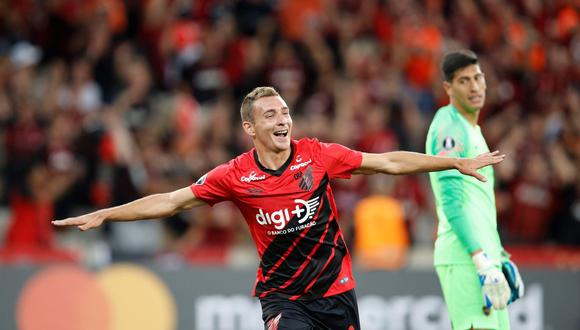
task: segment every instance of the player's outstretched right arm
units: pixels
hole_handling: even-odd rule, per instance
[[[424,172],[440,171],[452,169],[457,169],[461,174],[472,176],[483,182],[487,180],[484,176],[477,172],[477,169],[502,162],[506,156],[498,151],[484,153],[472,158],[443,157],[404,151],[394,151],[380,154],[374,153],[363,153],[362,162],[359,169],[355,170],[354,174],[370,174],[381,173],[395,175],[408,174]]]
[[[171,192],[150,195],[122,205],[100,210],[87,214],[60,220],[51,221],[54,226],[76,226],[83,231],[97,227],[106,221],[132,221],[137,220],[168,217],[180,211],[202,205],[205,203],[197,198],[188,186]]]

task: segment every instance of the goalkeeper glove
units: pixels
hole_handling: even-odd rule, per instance
[[[510,288],[503,273],[492,262],[482,250],[471,256],[479,276],[484,302],[484,307],[488,308],[492,307],[495,309],[504,309],[507,305],[511,295]]]
[[[502,271],[506,279],[511,290],[511,296],[508,302],[510,304],[522,297],[523,297],[525,289],[524,284],[518,269],[514,262],[508,259],[502,262]]]

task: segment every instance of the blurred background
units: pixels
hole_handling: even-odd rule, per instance
[[[121,262],[144,263],[157,270],[234,269],[252,274],[258,260],[241,214],[229,203],[195,209],[161,221],[110,224],[90,232],[52,228],[50,221],[128,202],[141,196],[186,187],[212,168],[251,148],[251,141],[240,128],[239,106],[244,95],[256,86],[275,86],[292,109],[295,138],[307,136],[368,152],[403,150],[423,152],[427,128],[437,108],[448,103],[437,64],[446,51],[468,47],[477,53],[488,84],[486,104],[479,121],[491,149],[499,149],[509,157],[496,168],[498,224],[504,245],[523,269],[562,272],[579,282],[580,260],[580,14],[577,0],[365,0],[0,0],[0,261],[2,269],[37,268],[64,262],[86,270],[101,270]],[[341,224],[359,272],[371,270],[426,272],[437,290],[431,255],[437,221],[427,175],[355,177],[333,183]]]

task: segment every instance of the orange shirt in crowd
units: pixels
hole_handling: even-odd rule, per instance
[[[374,269],[395,269],[401,267],[404,263],[406,254],[409,244],[409,238],[405,222],[404,212],[402,204],[397,200],[388,196],[375,195],[362,199],[355,208],[354,214],[355,228],[355,251],[356,261],[365,268]]]
[[[286,38],[290,40],[298,40],[302,39],[308,30],[308,26],[314,24],[320,24],[323,8],[321,1],[317,0],[286,0],[281,2],[279,14],[280,25]]]

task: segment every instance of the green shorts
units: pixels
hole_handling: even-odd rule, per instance
[[[502,310],[496,310],[490,309],[490,314],[486,316],[483,310],[484,305],[480,283],[474,265],[462,264],[460,265],[440,265],[435,267],[437,273],[440,281],[444,298],[447,306],[450,319],[454,330],[465,330],[473,328],[480,329],[510,330],[507,308]]]

